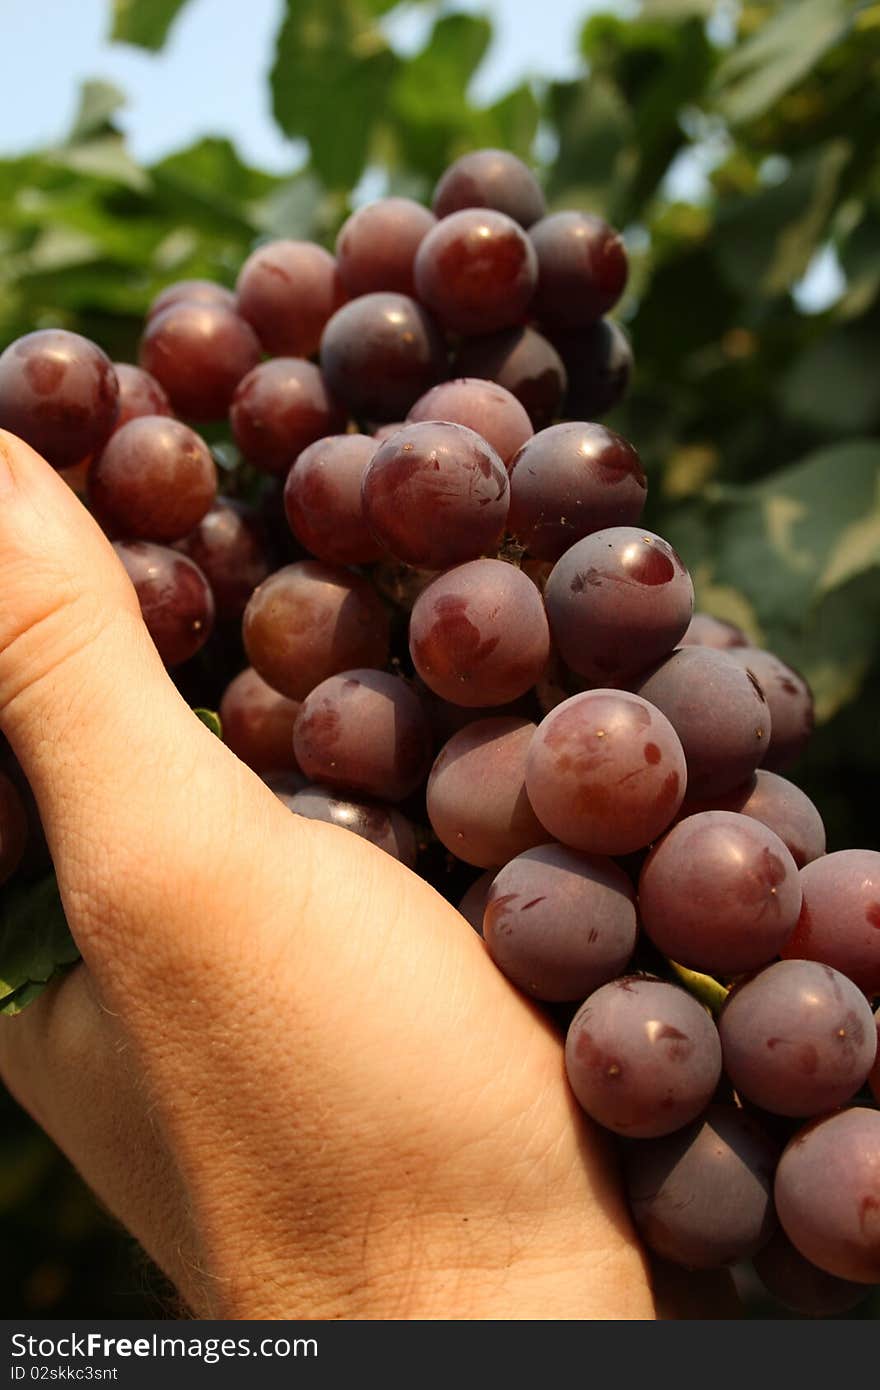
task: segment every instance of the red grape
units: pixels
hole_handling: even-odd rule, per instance
[[[169,542],[185,536],[202,520],[217,495],[217,471],[209,449],[201,437],[181,421],[165,416],[141,416],[131,420],[115,432],[92,466],[88,478],[88,497],[94,513],[104,529],[114,536]]]
[[[416,862],[418,846],[412,823],[394,806],[387,806],[361,799],[335,793],[319,786],[309,786],[293,795],[287,802],[291,810],[304,817],[325,822],[357,834],[412,869]]]
[[[414,297],[413,263],[420,243],[436,223],[435,215],[409,198],[389,197],[368,204],[353,212],[340,229],[335,247],[340,280],[349,296],[358,296],[375,291],[390,290]]]
[[[170,305],[148,321],[140,343],[139,364],[159,381],[177,414],[196,421],[218,420],[225,416],[238,383],[261,360],[260,344],[248,323],[222,304],[182,300]]]
[[[477,378],[460,378],[436,385],[417,401],[409,411],[408,422],[435,421],[448,421],[466,426],[490,443],[508,468],[514,455],[533,433],[529,417],[519,401],[500,385]]]
[[[487,148],[464,154],[446,169],[435,189],[432,202],[433,209],[438,219],[460,210],[474,208],[490,208],[505,213],[526,229],[545,214],[546,206],[543,193],[534,175],[528,167],[512,153],[501,149]]]
[[[332,397],[320,368],[301,358],[280,357],[258,364],[239,382],[231,402],[230,423],[235,440],[248,462],[267,473],[284,476],[303,449],[317,440],[345,429],[346,414],[342,406]]]
[[[725,810],[750,816],[766,825],[782,839],[799,869],[826,853],[825,828],[817,808],[799,787],[777,774],[758,769],[752,777],[740,787],[722,795],[702,800],[685,797],[678,819],[706,810]]]
[[[633,352],[624,329],[612,320],[601,319],[585,328],[564,332],[548,329],[548,333],[565,366],[568,386],[563,413],[576,419],[596,420],[613,408],[625,394],[633,370]]]
[[[460,376],[492,379],[514,395],[528,412],[533,429],[540,430],[549,425],[561,412],[568,388],[568,378],[562,359],[553,345],[533,328],[526,326],[499,331],[494,334],[464,339],[455,357],[455,370]]]
[[[189,556],[202,570],[209,582],[214,596],[218,617],[227,619],[240,617],[253,591],[268,575],[270,567],[266,538],[256,512],[239,501],[222,497],[217,499],[195,528],[175,545],[175,549]]]
[[[225,689],[220,702],[219,711],[224,741],[239,758],[256,772],[261,774],[287,769],[296,770],[297,766],[293,745],[293,727],[301,706],[272,689],[250,666],[238,674]]]
[[[770,742],[762,764],[769,770],[780,771],[787,769],[799,758],[810,738],[814,723],[813,699],[809,686],[802,676],[770,652],[753,647],[736,645],[729,648],[728,655],[752,674],[761,686],[770,710],[772,726]]]
[[[115,542],[114,547],[135,588],[145,625],[164,663],[169,667],[178,665],[192,657],[208,640],[214,624],[214,600],[207,580],[196,564],[187,557],[170,548],[145,541]]]
[[[71,468],[101,450],[116,425],[119,407],[119,385],[112,362],[98,346],[78,334],[60,329],[44,329],[24,335],[11,343],[0,356],[0,427],[20,437],[56,469]]]
[[[158,381],[142,368],[131,364],[116,362],[114,366],[119,386],[119,409],[115,429],[120,429],[132,419],[144,416],[169,416],[173,414],[167,395]]]
[[[341,434],[320,439],[302,451],[288,475],[284,491],[285,512],[292,532],[305,548],[318,558],[332,563],[363,564],[376,560],[384,553],[366,523],[361,493],[363,476],[377,446],[374,437],[358,434]]]
[[[186,279],[171,283],[156,295],[148,307],[145,318],[149,320],[168,307],[185,301],[211,305],[215,305],[236,311],[236,302],[234,292],[212,281],[205,279]]]
[[[483,872],[471,885],[462,897],[458,905],[458,911],[478,934],[482,937],[485,907],[489,891],[496,875],[496,870],[492,868]]]
[[[345,299],[335,258],[323,248],[311,242],[281,239],[259,246],[242,265],[236,284],[238,313],[252,326],[264,350],[272,355],[307,358],[317,351],[325,324]]]
[[[414,299],[393,292],[379,292],[358,297],[338,310],[326,325],[320,344],[321,366],[330,389],[357,417],[374,421],[392,421],[400,418],[423,393],[447,374],[447,356],[443,339],[430,316]]]
[[[695,645],[724,650],[734,647],[747,646],[747,637],[736,625],[701,612],[695,612],[688,628],[679,645],[683,646]]]
[[[445,327],[464,334],[485,334],[522,323],[532,299],[537,281],[537,261],[533,245],[518,224],[503,213],[472,208],[456,212],[440,221],[421,243],[415,261],[415,280],[417,295]]]
[[[576,211],[563,211],[546,216],[532,226],[529,235],[537,255],[538,281],[533,310],[541,320],[569,328],[583,328],[595,322],[617,302],[626,284],[628,269],[627,258],[620,235],[600,217]]]
[[[814,1265],[804,1258],[780,1229],[754,1258],[753,1263],[755,1271],[767,1290],[776,1301],[793,1311],[809,1317],[835,1316],[847,1312],[863,1301],[868,1292],[865,1285],[837,1278]]]
[[[845,974],[868,995],[880,995],[880,853],[868,850],[851,849],[824,855],[799,870],[803,901],[797,927],[781,951],[785,957],[819,961]]]

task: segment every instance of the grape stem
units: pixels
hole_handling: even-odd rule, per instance
[[[719,1015],[727,997],[729,990],[710,976],[689,969],[671,960],[668,964],[680,983],[702,1004],[715,1016]]]

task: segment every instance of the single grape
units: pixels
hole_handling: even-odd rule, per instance
[[[496,870],[492,868],[483,872],[471,885],[462,897],[458,905],[458,910],[473,929],[482,937],[483,933],[483,923],[486,903],[489,891],[496,875]]]
[[[187,279],[171,283],[158,293],[150,303],[145,316],[148,321],[167,308],[184,301],[219,306],[236,312],[236,299],[232,291],[212,281],[205,279]]]
[[[408,198],[387,197],[363,206],[351,214],[339,231],[335,249],[340,279],[348,296],[353,297],[387,289],[414,297],[413,263],[420,243],[437,222],[434,214],[420,204]]]
[[[880,853],[868,850],[850,849],[826,855],[806,865],[799,874],[803,898],[800,916],[795,929],[781,951],[784,957],[819,961],[845,974],[868,996],[880,995]]]
[[[767,965],[780,951],[796,926],[801,903],[801,890],[796,865],[781,839],[763,824],[751,818],[722,810],[696,814],[674,826],[651,852],[640,874],[639,901],[643,928],[660,951],[678,963],[708,974],[733,975]]]
[[[782,839],[799,869],[826,853],[826,836],[823,821],[815,805],[798,786],[777,774],[759,769],[743,785],[722,795],[704,799],[686,797],[679,814],[679,819],[706,810],[725,810],[750,816],[766,825]]]
[[[444,572],[419,595],[412,609],[409,632],[410,651],[415,668],[428,687],[443,699],[469,707],[505,704],[526,693],[539,679],[549,657],[549,631],[541,596],[532,581],[512,565],[496,559],[479,559]]]
[[[142,368],[128,363],[113,362],[119,386],[119,408],[115,427],[117,431],[131,420],[144,416],[171,416],[173,412],[166,393],[158,381]]]
[[[405,427],[408,421],[398,421],[385,424],[378,427],[371,432],[371,436],[376,443],[383,442],[390,438],[400,429]]]
[[[776,1173],[775,1200],[780,1224],[793,1244],[807,1260],[841,1279],[870,1284],[880,1282],[880,1112],[863,1107],[854,1107],[808,1123],[785,1147]]]
[[[863,994],[845,975],[813,961],[783,960],[770,965],[732,992],[720,1015],[719,1027],[727,1075],[737,1092],[766,1111],[787,1116],[813,1116],[835,1109],[850,1100],[865,1082],[875,1058],[877,1042],[873,1016]]]
[[[289,802],[290,809],[304,817],[335,825],[358,835],[397,859],[410,869],[415,868],[418,847],[414,830],[408,818],[395,807],[339,795],[320,786],[313,786],[296,793]]]
[[[694,1121],[711,1102],[721,1074],[721,1049],[716,1028],[708,1012],[685,990],[659,980],[632,975],[610,981],[589,996],[574,1017],[568,1032],[565,1053],[568,1080],[581,1106],[593,1119],[615,1133],[631,1138],[654,1138],[671,1133]],[[618,870],[628,887],[630,881]]]
[[[445,847],[459,859],[483,869],[502,865],[520,853],[547,841],[547,832],[534,815],[525,787],[525,765],[528,748],[536,726],[526,719],[511,717],[475,720],[447,741],[435,760],[427,785],[427,810],[434,832]]]
[[[433,193],[432,206],[437,218],[444,218],[457,211],[474,208],[490,208],[506,214],[526,229],[544,215],[546,206],[543,193],[532,171],[512,153],[503,149],[487,148],[467,153],[455,161],[444,171]]]
[[[529,235],[536,252],[538,267],[538,283],[533,310],[540,320],[566,328],[585,328],[601,318],[619,300],[627,280],[629,264],[620,234],[600,217],[577,211],[560,211],[543,218],[531,227]]]
[[[456,355],[454,366],[456,375],[490,379],[504,387],[523,405],[535,430],[543,430],[561,413],[568,387],[568,377],[561,357],[550,341],[529,325],[500,331],[494,334],[463,339]]]
[[[184,537],[202,520],[217,496],[217,470],[209,448],[198,434],[182,422],[168,416],[138,416],[116,431],[90,469],[87,484],[90,506],[101,525],[111,536],[170,542]]]
[[[378,447],[365,472],[362,487],[365,519],[376,537],[396,559],[422,569],[440,569],[478,558],[483,552],[494,547],[502,534],[508,510],[509,490],[507,474],[501,459],[488,443],[466,426],[443,422],[423,422],[406,426]]]
[[[43,329],[17,338],[0,355],[0,427],[21,438],[57,470],[71,468],[101,450],[116,425],[119,407],[119,385],[112,362],[96,344],[78,334],[60,329]]]
[[[694,645],[724,650],[734,647],[743,647],[749,644],[744,632],[733,624],[702,612],[695,612],[688,628],[679,645],[684,646]]]
[[[628,337],[622,328],[612,320],[601,319],[587,328],[567,332],[547,331],[565,366],[568,384],[563,414],[575,419],[597,420],[614,407],[625,395],[633,370],[633,353]]]
[[[494,962],[510,980],[531,997],[547,1001],[580,1001],[623,971],[632,957],[637,931],[635,896],[629,879],[611,859],[584,855],[557,844],[546,844],[521,853],[506,864],[493,881],[486,902],[482,932]]]
[[[431,761],[431,733],[427,716],[416,693],[398,676],[375,670],[351,669],[323,681],[312,690],[303,703],[294,729],[294,748],[299,766],[312,781],[396,803],[410,795],[425,781]]]
[[[724,652],[705,647],[693,646],[678,648],[633,684],[636,692],[667,715],[681,742],[686,757],[688,796],[701,797],[718,795],[742,785],[754,772],[763,757],[772,735],[772,723],[762,688]]]
[[[221,698],[219,709],[224,741],[243,762],[260,774],[284,770],[296,770],[297,766],[293,745],[293,727],[301,706],[299,702],[288,699],[268,686],[253,668],[248,667],[237,675],[227,686]]]
[[[865,1285],[840,1279],[813,1265],[801,1255],[782,1230],[778,1230],[769,1242],[754,1256],[753,1265],[756,1273],[772,1298],[790,1310],[809,1317],[835,1316],[849,1311],[863,1301],[867,1293]]]
[[[274,356],[308,358],[317,351],[325,324],[346,298],[334,257],[322,247],[307,241],[279,239],[259,246],[243,263],[236,282],[237,311],[253,328],[264,350]]]
[[[661,1138],[627,1141],[623,1156],[627,1194],[635,1224],[645,1244],[663,1258],[692,1269],[710,1269],[734,1264],[757,1253],[769,1240],[777,1226],[773,1205],[772,1186],[778,1148],[752,1117],[732,1106],[713,1104],[694,1123]]]
[[[173,549],[146,541],[114,542],[114,548],[134,585],[144,622],[163,662],[171,668],[191,658],[207,641],[213,628],[215,610],[213,597],[208,581],[195,563]]]
[[[469,208],[444,217],[422,242],[415,258],[415,281],[417,296],[445,327],[461,334],[486,334],[522,323],[534,294],[537,281],[537,260],[531,240],[515,221],[500,211]]]
[[[498,384],[477,378],[458,378],[435,386],[417,401],[409,411],[408,422],[435,421],[448,421],[469,427],[489,443],[508,468],[516,452],[534,434],[527,412],[516,398]]]
[[[28,840],[28,819],[24,803],[15,786],[6,773],[0,772],[0,885],[6,883],[19,867],[24,856]]]
[[[796,762],[809,741],[814,725],[814,712],[812,694],[804,678],[772,653],[748,646],[731,646],[727,652],[730,657],[752,673],[762,688],[771,714],[772,731],[769,745],[762,764],[770,771],[784,771]]]
[[[240,618],[251,595],[270,573],[268,542],[256,510],[236,500],[219,497],[191,533],[175,544],[175,548],[195,562],[206,576],[213,592],[218,617],[224,619]]]
[[[366,579],[346,569],[314,561],[290,564],[270,575],[253,593],[242,618],[242,635],[249,662],[269,685],[291,699],[302,700],[322,681],[339,672],[360,667],[381,668],[387,663],[390,637],[388,615],[380,599]]]
[[[363,476],[376,450],[376,439],[363,434],[339,434],[320,439],[303,450],[288,474],[284,490],[285,513],[292,532],[305,548],[319,559],[332,563],[365,564],[379,559],[384,552],[365,522],[362,498]]]
[[[258,364],[239,383],[231,402],[230,423],[235,441],[246,459],[260,470],[278,476],[285,476],[301,451],[317,440],[345,429],[346,414],[342,406],[332,397],[320,369],[312,363],[300,358],[280,357]]]
[[[413,299],[398,293],[378,292],[358,297],[338,310],[327,323],[320,344],[320,365],[332,393],[360,418],[379,422],[399,420],[426,390],[446,376],[448,365],[445,343],[431,316]]]
[[[195,421],[221,420],[227,413],[237,385],[261,359],[260,345],[250,325],[242,318],[221,304],[181,300],[164,309],[147,322],[139,348],[139,364],[160,382],[176,414]]]
[[[552,836],[573,847],[589,853],[624,855],[650,844],[673,820],[682,799],[686,783],[685,759],[679,740],[665,716],[641,698],[628,692],[598,689],[576,695],[560,703],[542,721],[529,750],[526,777],[529,798],[540,821]]]
[[[510,467],[511,501],[507,527],[535,558],[555,562],[576,542],[595,532],[616,527],[635,527],[642,513],[647,495],[647,482],[637,451],[621,436],[599,424],[571,421],[551,426],[530,438],[515,456]]]
[[[572,545],[557,562],[545,588],[545,600],[553,638],[566,665],[592,683],[609,685],[633,675],[671,652],[688,626],[693,610],[693,586],[689,573],[672,547],[659,536],[626,525],[599,530]]]

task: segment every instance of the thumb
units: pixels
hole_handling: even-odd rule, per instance
[[[205,805],[218,801],[203,789],[221,762],[226,782],[250,776],[225,747],[196,719],[173,685],[144,626],[134,589],[112,546],[69,487],[45,461],[18,438],[0,430],[0,725],[34,790],[73,930],[84,955],[90,957],[75,903],[84,896],[95,902],[97,872],[116,885],[150,870],[161,873],[163,855],[197,839]]]

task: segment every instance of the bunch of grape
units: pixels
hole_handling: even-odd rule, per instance
[[[634,446],[598,421],[624,393],[633,360],[624,333],[607,315],[625,287],[628,263],[620,236],[597,215],[548,211],[534,174],[508,152],[466,154],[444,173],[429,209],[403,198],[383,198],[351,214],[334,250],[291,239],[260,244],[242,266],[234,291],[203,280],[171,284],[149,308],[137,366],[110,362],[98,346],[62,329],[29,333],[0,355],[0,424],[28,440],[83,493],[132,579],[153,641],[187,697],[219,710],[224,740],[295,813],[348,828],[421,873],[458,904],[499,968],[565,1030],[567,1079],[584,1112],[617,1138],[632,1215],[647,1246],[661,1258],[695,1270],[753,1262],[768,1291],[795,1311],[816,1316],[852,1308],[880,1278],[880,1073],[874,997],[880,994],[880,853],[853,849],[827,855],[820,813],[785,773],[802,754],[814,723],[811,692],[799,674],[730,625],[697,612],[689,571],[666,539],[639,527],[648,485]],[[27,815],[13,771],[0,779],[0,876],[8,878],[25,851]],[[242,463],[207,445],[197,426],[226,420]]]

